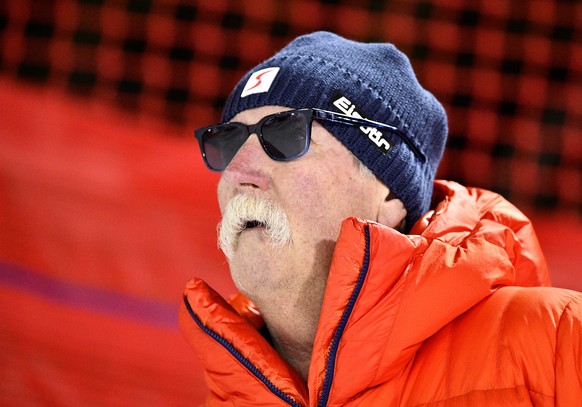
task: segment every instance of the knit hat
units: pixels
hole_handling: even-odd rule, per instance
[[[444,109],[434,96],[420,85],[413,71],[408,58],[390,43],[362,43],[349,40],[328,32],[317,32],[298,37],[277,53],[248,72],[238,83],[228,98],[223,113],[223,121],[228,121],[239,112],[249,109],[269,105],[274,105],[292,108],[317,108],[352,115],[395,126],[407,135],[412,142],[426,157],[426,162],[422,162],[399,136],[386,131],[369,135],[366,128],[322,121],[322,125],[339,140],[402,200],[407,210],[407,224],[410,228],[429,208],[436,170],[441,159],[447,135],[447,118]]]

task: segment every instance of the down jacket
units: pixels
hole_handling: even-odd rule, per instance
[[[226,406],[288,405],[295,406],[558,406],[582,406],[582,293],[547,287],[549,280],[543,256],[530,222],[514,207],[498,195],[484,190],[464,188],[456,183],[437,181],[434,188],[438,206],[417,223],[411,234],[405,235],[378,224],[353,218],[344,220],[332,261],[307,381],[303,380],[278,354],[256,328],[257,317],[238,303],[238,312],[201,280],[192,280],[186,289],[180,315],[180,323],[183,334],[205,366],[205,377],[209,390],[207,405]]]

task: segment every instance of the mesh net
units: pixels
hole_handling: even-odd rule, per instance
[[[386,1],[351,1],[265,0],[260,2],[231,0],[195,1],[163,0],[6,0],[0,3],[0,72],[19,79],[63,88],[88,98],[99,98],[142,115],[155,115],[172,122],[200,126],[216,121],[228,92],[244,72],[300,34],[324,28],[361,41],[391,41],[410,56],[421,82],[442,101],[450,116],[450,139],[439,177],[495,190],[521,206],[582,212],[582,3],[574,1],[485,2],[400,0]]]

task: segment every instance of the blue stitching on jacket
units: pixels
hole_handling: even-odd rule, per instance
[[[369,270],[370,250],[370,237],[369,226],[365,226],[365,251],[364,260],[356,284],[332,338],[326,364],[326,368],[324,376],[324,381],[320,399],[319,398],[318,407],[325,407],[328,402],[335,371],[335,363],[339,347],[339,343],[345,329],[350,316],[361,291],[365,279]]]
[[[275,395],[291,406],[296,407],[301,407],[301,404],[297,403],[294,399],[275,386],[265,375],[261,373],[257,367],[245,357],[229,342],[223,337],[209,328],[205,326],[192,309],[186,296],[184,296],[184,302],[190,315],[198,326],[204,332],[221,345],[258,379]]]

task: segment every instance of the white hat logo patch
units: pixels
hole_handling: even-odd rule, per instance
[[[280,68],[278,67],[269,67],[255,72],[251,75],[244,88],[241,94],[241,98],[245,97],[252,94],[268,92]]]

